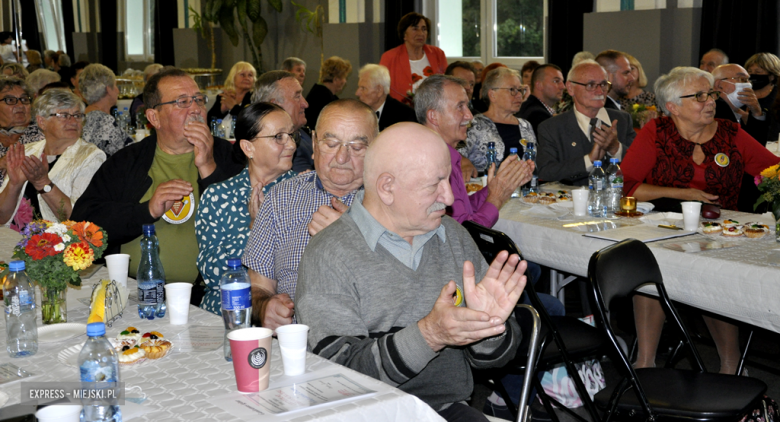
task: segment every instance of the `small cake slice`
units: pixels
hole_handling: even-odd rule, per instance
[[[145,358],[146,355],[143,349],[136,345],[135,347],[124,346],[122,350],[118,355],[119,363],[121,364],[128,365],[133,364]]]
[[[733,225],[728,227],[724,226],[722,230],[722,235],[729,237],[739,237],[743,235],[743,230],[742,226],[737,225]]]
[[[140,347],[146,352],[146,357],[150,359],[159,359],[165,356],[168,352],[172,345],[172,343],[166,340],[160,339],[155,339],[144,342]]]
[[[721,232],[722,228],[719,222],[713,222],[705,221],[701,223],[702,229],[704,234],[715,234]]]
[[[760,223],[754,222],[749,222],[751,223],[746,223],[743,227],[744,234],[750,238],[760,238],[767,234],[770,230],[768,226]]]
[[[524,196],[523,200],[528,203],[537,203],[539,200],[539,196],[536,192],[531,192]]]

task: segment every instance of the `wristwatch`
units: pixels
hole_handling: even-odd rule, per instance
[[[50,182],[50,183],[43,186],[42,189],[37,191],[38,194],[43,194],[51,192],[52,190],[55,186],[53,182]]]

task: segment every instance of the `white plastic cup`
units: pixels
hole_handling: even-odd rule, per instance
[[[572,194],[574,206],[574,216],[587,216],[587,207],[589,195],[589,190],[584,188],[572,190]]]
[[[304,373],[305,369],[307,338],[309,326],[301,324],[291,324],[279,327],[275,330],[278,337],[284,366],[285,375],[290,376],[300,375]]]
[[[183,325],[187,324],[189,311],[192,286],[190,283],[173,283],[165,285],[166,300],[166,304],[170,319],[172,325]]]
[[[79,422],[82,405],[49,405],[37,411],[35,415],[39,422]]]
[[[699,225],[699,219],[701,211],[701,202],[682,202],[683,219],[684,227],[685,231],[696,231]]]
[[[110,279],[127,288],[127,281],[130,257],[130,254],[113,254],[105,257]]]

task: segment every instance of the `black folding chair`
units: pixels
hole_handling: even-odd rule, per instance
[[[745,377],[706,373],[700,357],[692,343],[688,332],[666,292],[657,262],[647,245],[637,240],[628,239],[594,253],[589,262],[588,275],[596,305],[595,314],[598,324],[611,343],[615,366],[623,378],[617,385],[609,386],[595,396],[594,400],[599,408],[606,411],[605,420],[677,420],[706,422],[711,421],[737,421],[756,406],[768,387],[761,380]],[[613,300],[631,295],[639,286],[649,283],[655,285],[670,324],[679,329],[684,343],[692,357],[693,370],[682,370],[670,368],[657,368],[633,369],[628,358],[619,345],[609,320],[609,310]]]
[[[606,338],[598,329],[573,317],[552,317],[547,313],[529,279],[524,290],[528,295],[533,306],[538,311],[542,321],[541,350],[536,367],[537,371],[545,371],[561,364],[565,365],[569,374],[585,407],[594,422],[600,419],[598,412],[578,374],[574,362],[580,362],[587,359],[600,358],[609,348]],[[501,251],[506,250],[511,254],[517,254],[522,258],[521,253],[509,236],[501,232],[493,230],[467,220],[463,225],[469,232],[488,263],[492,262],[496,255]],[[531,378],[548,414],[556,421],[559,421],[553,410],[553,404],[579,421],[588,422],[583,417],[575,413],[545,393],[536,374],[525,379]],[[517,412],[500,382],[496,382],[496,389],[505,401],[514,417]],[[517,359],[506,368],[513,373],[522,372],[523,363]],[[547,347],[552,343],[556,347]]]

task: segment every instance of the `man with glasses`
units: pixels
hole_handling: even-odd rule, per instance
[[[287,71],[277,70],[267,72],[259,76],[255,84],[255,90],[252,96],[252,103],[267,102],[279,105],[291,116],[295,130],[297,147],[292,170],[298,173],[314,169],[314,164],[312,160],[312,139],[304,128],[307,123],[305,112],[309,105],[302,94],[303,89],[296,75]],[[308,122],[312,126],[316,122]]]
[[[715,118],[727,120],[738,123],[742,129],[764,146],[766,146],[768,129],[770,123],[768,118],[769,114],[762,110],[749,79],[749,74],[742,66],[735,64],[726,64],[717,67],[711,72],[714,78],[714,90],[719,91],[720,95],[716,101]],[[737,207],[741,212],[756,212],[753,206],[758,199],[761,193],[755,185],[752,176],[744,174]]]
[[[205,122],[207,97],[202,94],[193,79],[184,71],[174,68],[166,68],[150,78],[144,89],[144,104],[148,105],[146,116],[157,132],[136,144],[130,145],[118,151],[102,166],[75,207],[72,219],[90,221],[101,226],[110,234],[107,254],[120,252],[130,254],[132,262],[139,262],[142,224],[154,224],[160,245],[160,256],[166,275],[166,282],[194,282],[198,276],[196,261],[198,253],[194,222],[200,195],[208,185],[228,179],[242,170],[244,166],[233,160],[232,145],[223,139],[213,138]],[[136,267],[131,266],[130,275],[134,278]]]
[[[340,99],[329,104],[321,111],[313,136],[313,159],[316,170],[304,173],[279,184],[268,193],[254,221],[242,261],[248,267],[252,285],[253,307],[253,318],[265,327],[272,329],[293,322],[295,293],[299,262],[310,239],[326,226],[337,220],[352,202],[357,192],[363,189],[363,161],[369,145],[379,133],[377,119],[372,109],[360,101],[352,99]]]
[[[625,112],[604,107],[610,84],[607,78],[607,73],[595,60],[583,60],[572,68],[567,77],[566,87],[573,99],[573,109],[545,121],[539,125],[537,165],[540,179],[544,181],[558,181],[583,187],[588,184],[588,176],[593,167],[593,162],[610,157],[622,157],[636,136],[630,115]]]
[[[557,65],[551,64],[543,64],[535,69],[531,78],[531,94],[527,100],[523,103],[518,114],[519,117],[528,121],[531,125],[538,138],[538,128],[539,124],[548,119],[554,116],[554,105],[561,100],[565,88],[564,81],[561,69]]]
[[[630,89],[630,85],[636,81],[631,71],[630,62],[624,53],[614,50],[604,50],[595,59],[600,65],[606,69],[611,88],[607,96],[608,98],[605,104],[605,108],[612,109],[621,110],[620,99],[628,95]]]

